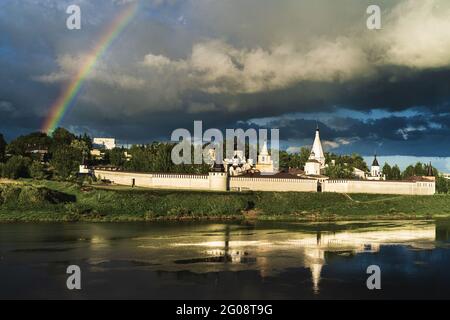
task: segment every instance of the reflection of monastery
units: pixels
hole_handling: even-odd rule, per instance
[[[391,194],[420,195],[431,195],[435,193],[435,180],[431,175],[426,177],[416,177],[407,181],[386,181],[383,176],[376,155],[369,173],[353,168],[355,179],[333,180],[323,175],[326,167],[324,154],[320,137],[319,129],[317,128],[310,156],[304,167],[304,171],[275,172],[274,163],[268,151],[267,142],[263,144],[255,164],[253,159],[246,159],[243,151],[235,150],[233,159],[225,159],[224,165],[214,165],[209,175],[168,174],[170,173],[137,173],[120,171],[116,169],[98,167],[90,169],[82,167],[80,171],[86,173],[90,170],[97,178],[109,180],[114,184],[163,189],[179,189],[217,191],[244,191],[319,192],[358,193]],[[330,165],[334,165],[333,161]]]
[[[309,269],[311,273],[312,288],[314,292],[318,292],[324,266],[336,259],[347,258],[362,253],[375,253],[380,251],[381,246],[388,245],[407,245],[415,249],[434,249],[434,240],[438,240],[436,227],[433,223],[421,222],[412,222],[406,226],[399,221],[398,225],[383,226],[372,228],[361,228],[354,230],[344,230],[336,232],[321,232],[289,231],[264,233],[264,230],[254,230],[257,234],[256,241],[251,237],[241,235],[239,231],[234,232],[227,227],[224,240],[215,239],[203,242],[182,242],[171,244],[176,247],[197,247],[205,257],[202,261],[207,262],[226,263],[237,270],[256,267],[262,277],[271,276],[286,269],[303,267]]]

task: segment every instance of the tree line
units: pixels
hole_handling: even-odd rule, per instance
[[[129,149],[121,148],[115,148],[111,150],[106,150],[105,153],[103,162],[106,164],[122,168],[125,170],[137,172],[149,172],[172,173],[206,174],[210,171],[210,165],[205,163],[201,164],[186,164],[175,165],[171,159],[171,155],[174,143],[154,142],[150,144],[136,145],[131,146]],[[194,152],[191,152],[192,158],[190,163],[194,163]],[[127,159],[124,153],[126,152],[131,156]]]
[[[3,136],[0,133],[0,173],[1,177],[10,179],[27,178],[44,179],[48,178],[67,179],[76,176],[83,157],[89,153],[92,146],[92,139],[87,135],[77,136],[67,130],[62,128],[57,128],[51,137],[46,134],[41,132],[37,132],[26,135],[20,136],[7,144]]]
[[[57,128],[51,136],[41,132],[36,132],[26,135],[19,136],[8,144],[0,133],[0,177],[13,179],[24,178],[69,180],[77,178],[80,165],[84,163],[91,165],[109,165],[122,168],[126,170],[140,172],[157,172],[203,174],[208,173],[210,166],[206,164],[198,165],[174,165],[171,160],[171,152],[174,144],[170,143],[154,142],[150,144],[134,145],[128,149],[124,148],[115,148],[111,150],[103,150],[103,157],[99,159],[92,156],[93,140],[86,134],[78,136],[63,128]],[[127,152],[131,157],[127,158],[124,152]]]

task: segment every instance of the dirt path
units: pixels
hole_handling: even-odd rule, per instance
[[[353,199],[349,194],[345,193],[342,194],[349,199],[351,201],[357,203],[371,203],[382,202],[388,200],[392,200],[397,199],[402,197],[404,196],[397,196],[385,198],[378,199],[366,201],[361,201]]]
[[[356,200],[355,200],[352,198],[351,197],[349,194],[345,193],[342,194],[349,199],[349,200],[353,202],[360,203],[360,201]]]

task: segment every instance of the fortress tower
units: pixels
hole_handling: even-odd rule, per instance
[[[228,175],[226,171],[225,170],[224,166],[216,163],[215,162],[209,174],[209,189],[213,191],[227,191],[228,189]]]

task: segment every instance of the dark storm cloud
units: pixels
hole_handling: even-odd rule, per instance
[[[328,122],[302,119],[286,119],[269,121],[266,125],[244,124],[244,128],[280,128],[280,139],[292,146],[306,145],[311,144],[316,126],[319,125],[321,137],[326,150],[332,152],[338,152],[352,153],[357,149],[364,154],[372,154],[376,152],[388,155],[397,155],[400,147],[405,154],[419,156],[425,151],[427,155],[446,157],[450,156],[449,144],[450,146],[450,116],[434,116],[429,113],[406,117],[393,116],[367,120],[351,118],[331,118]],[[343,127],[336,129],[336,122],[347,124]]]
[[[436,0],[412,1],[380,1],[383,11],[383,30],[374,33],[365,29],[366,8],[372,1],[281,1],[239,0],[221,1],[193,0],[141,0],[140,12],[99,61],[85,83],[82,91],[61,124],[79,132],[113,136],[128,142],[143,142],[159,139],[167,140],[175,128],[192,128],[194,120],[203,120],[205,128],[231,128],[248,123],[248,119],[275,118],[266,125],[280,128],[282,139],[290,145],[308,143],[317,123],[310,118],[328,116],[328,120],[320,123],[322,134],[329,148],[335,151],[372,153],[376,146],[385,153],[426,154],[448,154],[447,148],[430,148],[433,143],[442,146],[449,141],[450,61],[450,17],[449,2]],[[10,138],[16,134],[39,129],[51,106],[110,22],[132,0],[68,1],[44,0],[2,1],[0,13],[0,129]],[[82,7],[82,30],[73,32],[65,29],[65,7],[76,2]],[[399,112],[412,109],[420,110],[421,116],[405,116],[387,115],[381,119],[373,118],[372,110]],[[367,119],[350,115],[343,117],[338,112],[343,109],[367,113]],[[310,114],[304,119],[287,119],[291,113]]]

